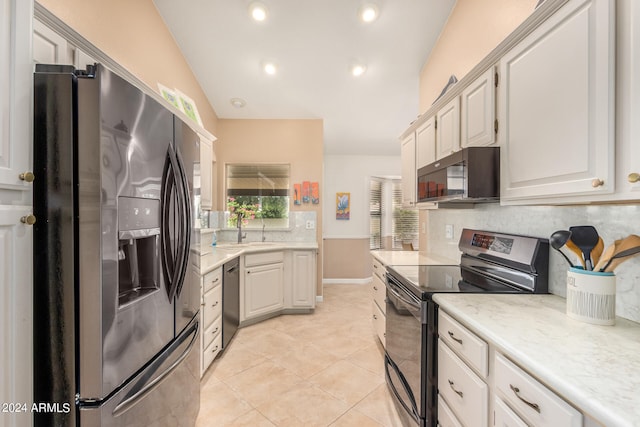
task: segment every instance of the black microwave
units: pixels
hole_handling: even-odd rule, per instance
[[[489,202],[499,200],[499,188],[500,166],[499,147],[467,147],[424,167],[418,169],[417,178],[417,196],[418,202],[438,202],[442,201],[453,202],[457,201],[470,203],[475,202]]]

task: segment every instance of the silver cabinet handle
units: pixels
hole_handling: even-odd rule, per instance
[[[216,301],[213,305],[212,303],[212,308],[216,307],[219,303],[219,301]]]
[[[520,396],[520,392],[519,388],[514,386],[515,385],[510,384],[510,387],[512,391],[513,391],[517,398],[530,407],[539,413],[541,412],[538,404],[530,402]]]
[[[452,390],[462,398],[463,398],[463,392],[455,389],[453,381],[449,379],[448,382]]]
[[[218,350],[219,346],[217,345],[212,349],[212,353],[213,353]]]
[[[376,291],[379,289],[375,286],[373,286],[373,289]]]
[[[448,332],[448,336],[449,334],[450,338],[462,345],[463,342],[462,339],[457,338],[455,337],[453,332],[449,331]]]
[[[212,334],[216,334],[219,329],[219,327],[216,327],[215,330],[212,331]]]
[[[375,320],[377,320],[377,317],[374,313],[373,318]]]

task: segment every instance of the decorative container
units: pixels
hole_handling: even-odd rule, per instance
[[[600,325],[615,325],[616,284],[616,276],[610,272],[599,272],[584,270],[580,268],[570,268],[567,273],[566,312],[570,318],[588,323]]]

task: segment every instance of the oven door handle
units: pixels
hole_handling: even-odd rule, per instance
[[[394,285],[391,283],[387,283],[387,288],[393,295],[394,296],[404,303],[419,310],[421,307],[420,303],[407,298],[394,289]]]
[[[410,414],[415,421],[419,421],[419,416],[417,408],[415,404],[415,398],[411,389],[403,375],[392,360],[387,356],[385,356],[385,373],[387,377],[387,383],[390,387],[397,400],[402,406],[408,414]],[[410,409],[401,397],[391,377],[389,370],[390,365],[396,373],[409,397],[411,405]]]

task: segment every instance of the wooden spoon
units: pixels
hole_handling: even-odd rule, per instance
[[[576,254],[577,258],[581,264],[584,269],[585,267],[585,260],[584,260],[582,252],[573,241],[572,241],[570,237],[569,239],[566,243],[566,247],[574,253]]]
[[[604,271],[609,272],[613,271],[617,266],[628,259],[632,254],[628,252],[623,252],[640,246],[640,236],[633,234],[628,236],[621,240],[619,244],[617,244],[614,253],[605,266],[603,267]]]
[[[608,263],[615,252],[617,247],[622,240],[617,240],[607,248],[601,256],[598,262],[594,267],[594,271],[604,271],[604,266]]]
[[[604,248],[604,243],[602,237],[599,237],[598,242],[591,252],[591,256],[593,265],[597,264],[603,252]],[[597,271],[595,267],[594,267],[593,271]]]

